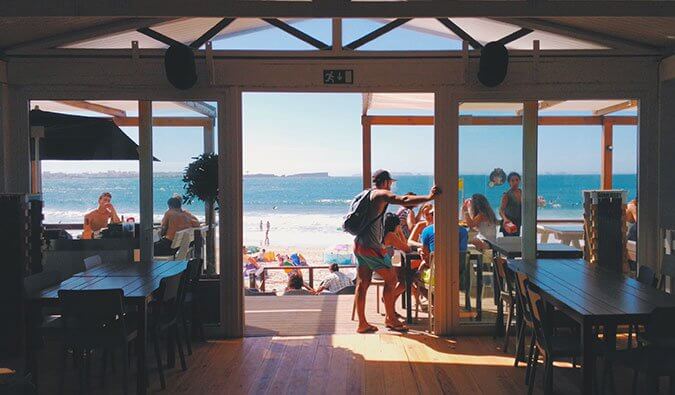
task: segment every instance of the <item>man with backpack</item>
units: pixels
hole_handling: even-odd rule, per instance
[[[384,303],[386,312],[385,323],[387,328],[397,331],[404,331],[408,329],[396,316],[394,304],[396,299],[404,290],[403,284],[398,284],[397,275],[392,268],[391,257],[387,253],[383,243],[383,217],[389,204],[395,204],[404,206],[421,204],[432,200],[442,191],[434,185],[428,195],[396,195],[390,191],[395,181],[387,170],[376,170],[372,176],[373,188],[362,192],[353,200],[348,214],[343,225],[344,230],[356,236],[354,252],[358,263],[358,284],[356,290],[356,308],[359,319],[358,333],[372,333],[379,329],[368,323],[365,317],[365,301],[368,288],[374,271],[385,281],[383,293]]]

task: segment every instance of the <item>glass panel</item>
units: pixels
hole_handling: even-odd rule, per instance
[[[500,245],[505,244],[519,249],[520,239],[516,237],[503,238],[505,232],[499,224],[506,214],[510,224],[504,226],[516,234],[519,230],[520,218],[520,184],[510,186],[507,178],[519,179],[522,166],[522,123],[516,113],[522,109],[522,103],[461,103],[460,108],[459,148],[459,188],[460,248],[466,252],[460,253],[460,289],[459,300],[461,324],[482,325],[492,325],[500,318],[497,299],[500,288],[506,284],[497,284],[495,266],[498,259],[504,259],[493,248],[489,240]],[[462,234],[468,239],[465,246]]]

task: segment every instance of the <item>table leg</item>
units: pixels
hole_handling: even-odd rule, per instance
[[[465,296],[465,310],[470,311],[471,309],[471,305],[470,292],[471,288],[470,283],[470,271],[472,268],[472,264],[471,255],[467,253],[467,256],[464,262],[460,262],[460,264],[464,265],[463,275],[463,279]]]
[[[412,314],[412,301],[411,288],[412,284],[410,264],[410,259],[404,257],[403,262],[405,285],[406,321],[409,325],[413,323]]]
[[[477,267],[476,278],[477,284],[476,293],[477,291],[476,298],[476,321],[482,321],[482,301],[483,279],[483,259],[481,254],[477,260]]]
[[[499,290],[497,283],[498,279],[496,264],[496,262],[493,266],[493,289],[495,304],[497,307],[497,315],[495,325],[495,336],[502,336],[504,333],[504,314],[503,307]]]
[[[589,395],[593,393],[593,382],[595,374],[595,356],[593,350],[593,344],[594,340],[593,331],[593,327],[589,322],[585,321],[582,325],[582,350],[583,354],[582,377],[582,392]]]
[[[137,381],[137,394],[146,394],[147,388],[146,382],[148,382],[147,377],[146,353],[147,337],[147,301],[144,301],[138,305],[138,335],[136,347],[137,359],[137,372],[138,376]]]

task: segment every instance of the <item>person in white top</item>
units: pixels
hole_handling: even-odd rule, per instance
[[[478,235],[469,242],[474,245],[480,250],[488,249],[489,247],[485,240],[496,240],[497,219],[494,212],[485,196],[481,194],[475,194],[469,199],[465,200],[462,206],[462,211],[464,219],[467,225],[478,232]]]
[[[322,283],[318,289],[316,289],[316,294],[323,293],[329,293],[333,294],[348,286],[354,285],[353,280],[347,275],[339,271],[339,265],[335,263],[332,263],[329,269],[331,273],[329,275]]]

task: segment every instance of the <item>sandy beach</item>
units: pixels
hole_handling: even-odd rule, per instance
[[[325,248],[314,246],[292,246],[270,245],[264,250],[280,254],[289,256],[294,253],[300,253],[307,261],[308,266],[327,266],[328,264],[324,263],[324,256]],[[287,273],[283,270],[267,270],[266,286],[265,284],[266,291],[276,291],[280,293],[285,289],[287,281]],[[321,283],[330,272],[326,267],[325,269],[318,269],[314,270],[314,288],[318,288]],[[280,267],[277,261],[271,262],[259,262],[263,267]],[[344,268],[340,270],[354,278],[355,276],[355,269],[351,268]],[[308,271],[303,269],[303,278],[308,283]],[[249,286],[248,280],[244,280],[245,286]]]

